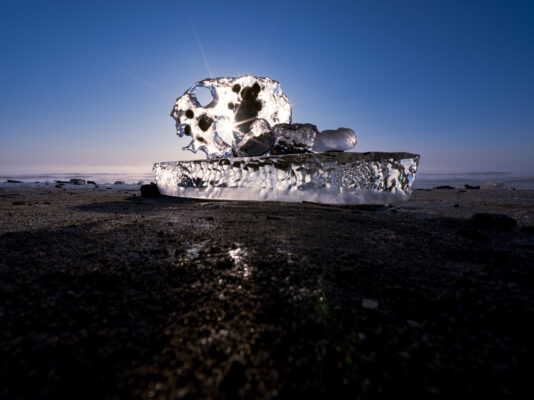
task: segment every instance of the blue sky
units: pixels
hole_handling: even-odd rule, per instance
[[[110,1],[96,2],[1,0],[0,11],[0,173],[55,172],[149,172],[153,162],[199,157],[180,150],[188,141],[177,138],[170,114],[175,99],[197,81],[212,76],[237,76],[248,73],[277,79],[293,105],[293,122],[312,122],[322,130],[343,126],[355,129],[359,142],[354,151],[408,151],[422,154],[422,172],[508,171],[534,174],[534,2],[530,1],[281,1]]]

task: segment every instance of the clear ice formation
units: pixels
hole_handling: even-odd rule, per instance
[[[164,195],[205,199],[283,201],[305,201],[335,204],[382,204],[409,199],[419,161],[419,155],[407,153],[354,153],[330,152],[272,156],[231,158],[155,163],[153,170],[159,190]]]
[[[178,136],[191,136],[191,142],[184,149],[196,152],[200,150],[206,154],[207,160],[164,162],[154,164],[153,171],[159,190],[163,195],[209,199],[236,200],[305,201],[335,204],[380,204],[409,199],[420,156],[408,153],[343,153],[357,145],[354,130],[343,128],[319,132],[316,125],[291,123],[291,106],[287,96],[281,90],[280,83],[271,79],[248,75],[237,78],[206,79],[195,84],[177,99],[171,115],[175,120]]]
[[[307,153],[311,152],[315,139],[318,134],[317,126],[310,124],[279,124],[272,128],[276,138],[276,142],[271,152],[272,155],[283,154],[290,154]]]
[[[225,78],[206,79],[195,84],[177,99],[171,115],[176,121],[177,133],[180,137],[184,136],[191,136],[192,140],[185,149],[195,152],[202,150],[208,158],[225,157],[239,154],[239,149],[245,145],[241,143],[243,139],[250,140],[249,130],[254,121],[262,118],[269,127],[281,123],[291,123],[291,106],[287,97],[281,90],[280,83],[269,78],[260,78],[250,75],[238,78]],[[197,92],[208,89],[212,98],[210,102],[203,106],[197,97]]]
[[[177,99],[171,115],[176,121],[177,134],[181,137],[190,136],[192,140],[184,149],[196,152],[201,149],[209,159],[224,157],[292,154],[331,151],[345,151],[356,145],[356,137],[353,130],[344,128],[319,132],[316,126],[311,124],[291,124],[291,106],[287,97],[281,90],[280,83],[269,78],[262,78],[249,75],[238,78],[224,78],[206,79],[195,84]],[[202,92],[207,92],[209,100],[205,101],[201,99]]]
[[[356,137],[353,130],[346,128],[339,128],[336,130],[326,130],[321,132],[316,138],[313,145],[312,150],[314,152],[343,151],[351,150],[356,144]]]

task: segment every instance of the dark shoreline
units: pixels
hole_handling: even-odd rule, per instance
[[[0,188],[0,398],[175,398],[294,397],[301,393],[308,397],[414,396],[476,398],[499,395],[531,397],[531,339],[534,328],[533,284],[534,280],[534,190],[449,190],[415,191],[412,201],[387,207],[327,207],[299,203],[219,202],[165,198],[144,199],[135,190],[43,189]],[[469,219],[477,212],[504,213],[518,221],[518,227],[474,225]]]

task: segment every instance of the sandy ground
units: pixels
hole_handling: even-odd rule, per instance
[[[387,207],[326,207],[313,204],[191,201],[186,199],[142,198],[137,191],[78,189],[24,189],[0,187],[0,398],[292,398],[302,393],[308,398],[398,397],[404,394],[440,398],[476,398],[499,395],[532,398],[532,343],[534,320],[534,191],[504,190],[447,190],[415,191],[412,201]],[[505,213],[519,222],[516,228],[501,220],[479,224],[469,220],[476,212]]]

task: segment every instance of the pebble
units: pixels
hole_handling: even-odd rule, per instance
[[[362,303],[361,303],[363,308],[369,309],[373,310],[378,308],[379,304],[376,300],[364,298],[363,300],[362,298]]]

